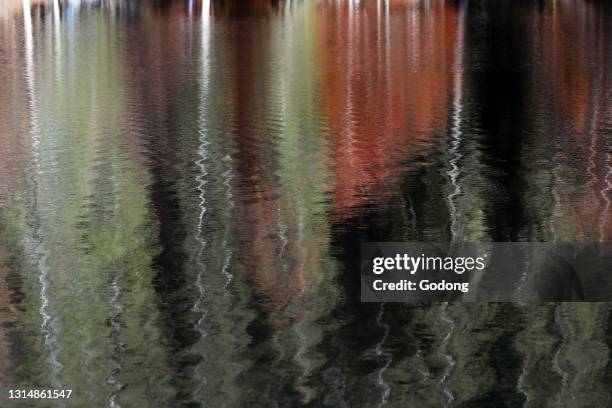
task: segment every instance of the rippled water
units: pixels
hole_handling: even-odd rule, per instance
[[[359,300],[359,244],[364,241],[610,241],[612,184],[612,9],[608,2],[579,0],[469,2],[434,0],[264,1],[32,1],[24,14],[21,1],[3,0],[0,13],[0,388],[72,388],[73,397],[56,405],[128,407],[196,406],[465,407],[603,407],[612,405],[612,316],[609,304],[432,304],[362,304]]]

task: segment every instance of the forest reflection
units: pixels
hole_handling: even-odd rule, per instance
[[[495,2],[389,0],[361,1],[29,1],[4,0],[0,10],[0,387],[69,387],[75,389],[71,406],[176,406],[181,405],[273,406],[485,406],[504,399],[511,406],[609,406],[610,304],[486,304],[381,305],[359,303],[359,244],[364,241],[609,241],[611,232],[612,60],[609,4],[576,0],[545,2]]]

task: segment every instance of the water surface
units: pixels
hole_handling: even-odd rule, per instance
[[[20,0],[0,3],[0,388],[72,388],[73,396],[63,406],[156,407],[198,406],[461,407],[610,406],[612,319],[609,304],[432,304],[363,304],[359,302],[359,244],[364,241],[610,241],[612,186],[612,11],[605,1],[374,1],[32,1],[24,14]]]

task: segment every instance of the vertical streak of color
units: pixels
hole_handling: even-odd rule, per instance
[[[40,166],[40,134],[39,117],[37,103],[35,74],[34,69],[34,58],[33,31],[30,4],[29,0],[23,0],[25,62],[26,78],[28,91],[31,120],[30,128],[32,143],[32,153],[34,165],[34,227],[35,231],[33,237],[37,268],[39,273],[38,277],[40,304],[39,312],[42,320],[40,330],[44,340],[44,345],[48,355],[48,361],[51,375],[50,380],[53,387],[60,388],[58,375],[63,365],[58,361],[59,347],[55,330],[53,326],[48,294],[50,283],[49,271],[46,260],[47,256],[43,241],[42,221],[38,206],[38,196],[40,192],[39,178],[42,173]]]
[[[209,82],[209,58],[210,28],[210,0],[202,0],[202,7],[201,46],[202,70],[200,81],[200,93],[198,127],[198,159],[195,163],[199,171],[195,179],[198,193],[198,215],[195,238],[198,243],[198,248],[195,255],[196,269],[196,277],[195,284],[198,296],[192,309],[200,315],[196,325],[196,329],[200,336],[200,341],[207,336],[207,332],[203,325],[206,318],[206,312],[203,305],[205,300],[204,273],[205,268],[202,258],[206,245],[204,234],[204,221],[207,210],[206,206],[205,189],[207,172],[206,167],[208,141],[205,116],[207,112],[205,108]],[[206,378],[203,376],[197,379],[195,394],[197,399],[206,382]]]
[[[450,167],[448,174],[453,189],[447,198],[451,221],[450,231],[451,235],[451,242],[455,242],[459,239],[457,205],[455,201],[461,193],[461,188],[458,180],[461,172],[458,164],[462,156],[460,150],[462,135],[463,93],[463,63],[465,27],[467,4],[466,0],[462,0],[460,4],[457,43],[453,73],[454,90],[453,96],[451,132]],[[456,363],[455,359],[448,350],[449,343],[455,328],[455,323],[448,313],[448,302],[440,305],[440,315],[443,322],[448,326],[448,330],[441,344],[440,353],[446,361],[446,366],[440,382],[441,391],[446,398],[446,406],[452,405],[454,398],[452,391],[446,383]]]

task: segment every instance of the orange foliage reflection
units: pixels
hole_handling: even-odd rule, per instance
[[[544,68],[541,74],[550,88],[553,98],[554,114],[564,126],[560,131],[568,136],[565,160],[575,160],[575,163],[562,163],[572,168],[578,167],[580,172],[584,171],[585,185],[579,187],[574,195],[560,197],[563,214],[573,219],[575,239],[609,242],[612,236],[612,223],[610,219],[610,203],[612,199],[612,183],[609,128],[611,124],[609,114],[612,110],[612,103],[607,90],[612,79],[612,68],[603,50],[608,47],[612,38],[601,29],[606,23],[605,18],[593,4],[583,3],[569,4],[559,3],[553,5],[543,18],[543,43],[540,48],[544,56]],[[576,183],[575,179],[560,182],[568,184],[568,192]]]
[[[330,152],[335,183],[331,196],[333,222],[356,215],[367,205],[388,199],[389,186],[405,167],[399,159],[426,152],[434,136],[444,131],[453,87],[453,73],[458,35],[458,11],[455,6],[436,1],[424,5],[409,1],[391,1],[379,8],[376,2],[366,2],[358,9],[352,9],[349,2],[328,3],[321,2],[314,5],[314,32],[303,32],[304,36],[314,35],[315,47],[314,64],[323,123],[316,125],[329,130]],[[262,47],[260,42],[269,40],[268,19],[252,25],[248,32],[236,31],[225,39],[229,42],[223,50],[232,57],[226,64],[226,77],[232,78],[228,97],[236,151],[235,170],[238,176],[235,184],[240,229],[245,228],[242,246],[251,281],[257,293],[263,296],[274,321],[281,324],[298,317],[281,313],[291,305],[298,303],[314,278],[305,272],[314,268],[320,257],[318,250],[322,244],[313,243],[308,249],[294,245],[297,239],[291,236],[299,219],[281,220],[280,187],[270,167],[276,151],[265,129],[255,130],[252,124],[265,122],[263,115],[269,114],[271,107],[263,106],[275,81],[267,69],[270,59],[267,47]],[[234,14],[221,12],[218,7],[215,12],[217,18],[231,18]],[[287,235],[285,241],[278,236],[282,227]],[[313,75],[305,70],[302,75]]]
[[[335,4],[319,3],[317,21],[318,60],[324,111],[329,121],[337,181],[332,196],[334,217],[345,218],[359,213],[359,207],[388,199],[392,177],[402,170],[397,160],[423,152],[436,131],[443,128],[452,87],[451,69],[454,62],[458,35],[458,9],[444,2],[435,2],[425,5],[418,2],[403,1],[373,2],[354,7],[348,2]]]

